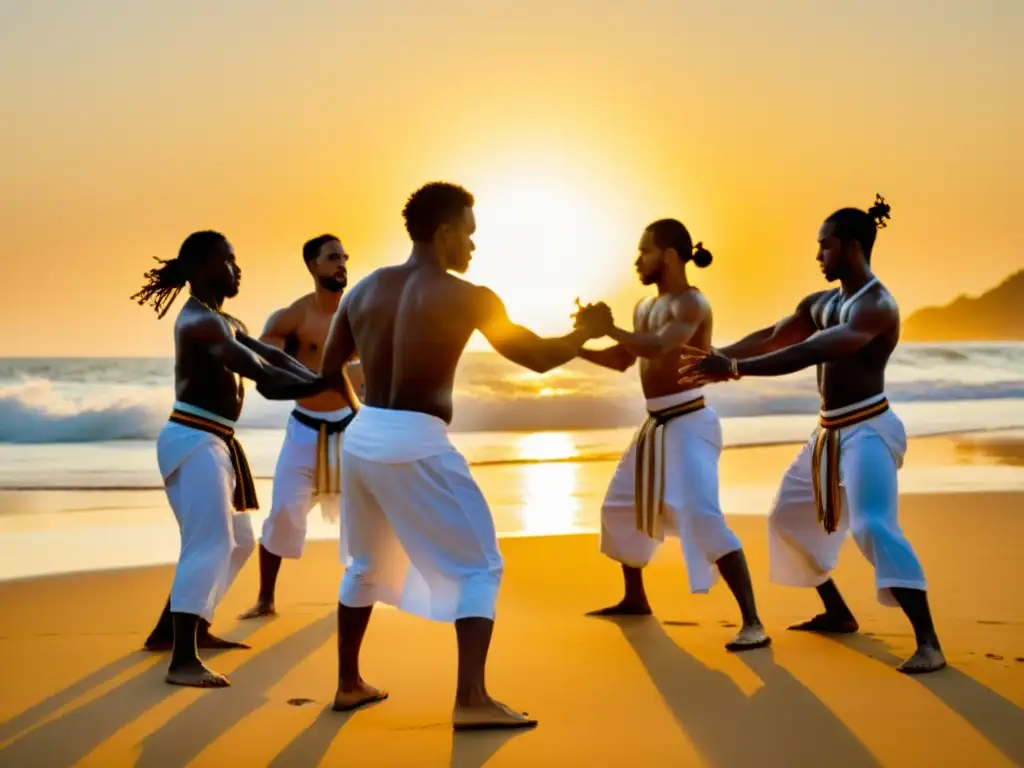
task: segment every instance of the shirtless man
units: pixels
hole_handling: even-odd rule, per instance
[[[260,587],[256,605],[238,618],[246,619],[275,614],[275,589],[282,558],[300,558],[305,542],[308,512],[319,502],[323,516],[340,520],[340,458],[343,433],[358,408],[358,404],[348,402],[342,392],[330,390],[298,401],[287,425],[284,441],[275,470],[271,509],[263,527],[259,549]],[[313,279],[314,291],[270,315],[260,340],[295,357],[300,363],[312,370],[319,370],[328,330],[347,282],[348,255],[336,235],[325,234],[309,240],[303,247],[303,259]],[[342,531],[340,546],[345,553],[345,539]]]
[[[532,727],[536,722],[492,699],[485,688],[485,670],[503,564],[490,511],[463,458],[450,443],[446,429],[452,418],[454,374],[464,348],[474,331],[479,329],[500,355],[535,372],[548,371],[573,359],[585,340],[602,335],[607,327],[578,328],[563,338],[544,339],[511,322],[500,299],[492,292],[448,273],[464,273],[471,259],[475,226],[472,196],[459,186],[431,182],[411,196],[403,212],[413,251],[405,264],[379,269],[357,284],[343,299],[331,328],[324,357],[323,376],[333,379],[352,355],[358,353],[365,377],[365,402],[346,432],[342,469],[343,519],[352,558],[340,586],[338,614],[339,683],[333,709],[344,712],[388,696],[364,682],[359,672],[359,652],[373,606],[378,600],[423,617],[455,624],[459,658],[453,722],[455,730]]]
[[[175,321],[175,406],[157,441],[157,458],[169,502],[180,528],[182,546],[166,610],[146,645],[153,648],[165,641],[169,627],[173,646],[166,683],[198,687],[225,687],[229,679],[205,667],[197,652],[197,631],[202,621],[207,627],[220,600],[251,553],[254,545],[249,510],[258,506],[251,474],[242,448],[233,433],[245,396],[241,376],[255,381],[259,392],[269,399],[289,399],[312,396],[325,388],[324,380],[282,352],[249,337],[241,323],[220,310],[224,300],[238,294],[241,276],[231,244],[218,232],[202,231],[188,236],[176,257],[147,272],[145,285],[133,298],[141,305],[151,301],[161,318],[187,283],[191,294]],[[215,643],[203,647],[225,647]]]
[[[821,405],[819,428],[784,475],[769,520],[770,577],[775,583],[816,588],[826,611],[789,629],[827,633],[854,633],[860,628],[830,576],[847,531],[851,531],[858,547],[875,568],[877,596],[882,605],[900,605],[913,626],[918,648],[899,670],[910,674],[934,672],[946,664],[929,610],[924,570],[899,525],[897,473],[906,452],[906,434],[902,423],[889,406],[884,394],[885,367],[899,339],[900,321],[896,300],[871,272],[870,260],[877,231],[889,217],[889,206],[879,197],[869,210],[842,208],[827,218],[819,231],[817,260],[828,283],[838,280],[841,287],[806,296],[792,315],[721,350],[689,350],[680,369],[681,380],[690,385],[754,376],[781,376],[816,365]]]
[[[679,535],[692,593],[707,593],[721,573],[739,605],[744,626],[725,647],[734,652],[769,646],[770,641],[758,616],[750,576],[741,543],[727,525],[719,504],[718,465],[723,444],[718,414],[705,404],[701,390],[678,383],[679,348],[684,345],[709,350],[712,331],[712,312],[706,297],[687,280],[686,265],[690,260],[698,267],[708,267],[712,257],[699,243],[694,248],[688,229],[676,219],[656,220],[643,232],[635,265],[643,285],[655,285],[659,295],[642,300],[634,311],[634,333],[613,326],[608,335],[618,344],[602,350],[581,349],[579,357],[604,367],[625,372],[640,357],[640,374],[649,416],[622,457],[602,504],[601,552],[621,564],[626,594],[620,603],[590,613],[597,616],[651,615],[641,570],[649,563],[666,531]],[[592,313],[611,315],[605,304],[579,312],[578,319]]]

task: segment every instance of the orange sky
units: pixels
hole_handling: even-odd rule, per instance
[[[478,195],[479,247],[471,274],[506,296],[513,316],[550,333],[568,330],[572,296],[609,299],[624,325],[640,289],[631,266],[641,229],[655,217],[678,216],[715,255],[713,266],[693,276],[715,304],[718,344],[774,319],[822,281],[814,262],[816,229],[828,212],[843,205],[868,206],[880,190],[893,206],[893,220],[875,247],[875,270],[909,310],[986,289],[1024,264],[1024,242],[1018,209],[1024,194],[1024,45],[1024,3],[1014,0],[691,2],[648,0],[602,5],[574,0],[495,2],[376,0],[371,4],[336,0],[141,3],[119,0],[73,3],[7,0],[0,7],[0,162],[2,355],[165,355],[171,352],[170,322],[128,301],[155,255],[171,257],[190,230],[216,227],[232,240],[245,274],[241,296],[229,308],[253,326],[310,286],[299,255],[302,241],[325,230],[339,234],[351,252],[353,277],[408,254],[400,213],[405,197],[422,182],[440,177],[464,184]]]

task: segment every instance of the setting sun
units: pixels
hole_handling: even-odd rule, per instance
[[[570,314],[574,311],[574,299],[579,296],[583,303],[603,299],[630,268],[631,251],[625,249],[634,233],[626,227],[633,222],[616,221],[609,213],[609,203],[588,192],[585,183],[573,184],[553,174],[522,174],[515,178],[495,178],[493,184],[479,185],[473,190],[476,197],[477,249],[466,279],[492,288],[503,299],[512,319],[543,335],[566,332],[571,326]]]

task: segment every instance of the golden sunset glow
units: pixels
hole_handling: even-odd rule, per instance
[[[574,299],[597,300],[615,291],[623,262],[630,254],[614,253],[615,243],[634,234],[609,214],[610,202],[598,199],[582,181],[536,171],[523,171],[519,176],[498,176],[479,188],[476,212],[478,235],[474,237],[480,257],[473,261],[466,279],[496,288],[513,319],[544,335],[562,333],[572,326],[568,316],[574,311]]]
[[[312,286],[299,255],[302,242],[327,230],[340,236],[351,254],[352,279],[406,258],[410,249],[399,212],[410,193],[430,179],[462,183],[477,197],[478,247],[468,278],[486,284],[504,298],[513,319],[548,334],[569,331],[573,298],[606,300],[625,324],[634,302],[645,293],[631,267],[642,228],[657,217],[679,217],[714,254],[714,264],[694,277],[714,305],[716,341],[723,343],[790,310],[798,296],[822,286],[813,255],[821,219],[842,205],[868,206],[878,191],[894,206],[890,226],[879,238],[875,266],[905,312],[992,287],[1020,265],[1024,244],[1014,210],[1024,182],[1024,102],[1007,96],[1024,90],[1024,51],[1015,31],[1024,27],[1024,4],[1010,0],[946,3],[938,11],[926,2],[808,3],[679,3],[645,0],[593,9],[574,0],[528,0],[506,4],[390,0],[364,5],[321,0],[292,5],[262,0],[164,6],[120,0],[56,4],[13,0],[0,4],[0,94],[8,108],[0,127],[3,280],[0,306],[20,332],[3,336],[0,355],[169,355],[173,345],[167,322],[128,301],[154,257],[171,258],[189,232],[209,227],[223,231],[234,245],[245,279],[230,310],[254,327]]]

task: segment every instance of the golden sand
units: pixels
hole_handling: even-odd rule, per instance
[[[765,518],[739,515],[730,519],[748,554],[762,617],[774,639],[773,648],[735,655],[723,651],[739,614],[721,582],[708,596],[689,596],[679,550],[670,539],[647,572],[655,618],[614,621],[583,617],[583,613],[620,597],[619,570],[598,554],[596,536],[504,540],[506,567],[489,667],[491,694],[540,719],[537,729],[517,735],[477,733],[453,735],[450,722],[456,659],[453,629],[384,609],[376,610],[367,637],[362,668],[368,681],[391,691],[389,701],[346,716],[329,711],[336,681],[335,602],[341,571],[334,542],[312,543],[302,561],[285,563],[278,588],[278,617],[241,623],[234,619],[257,594],[254,557],[220,607],[214,631],[252,644],[254,649],[208,655],[210,666],[231,676],[233,687],[215,692],[176,688],[162,683],[168,657],[137,651],[164,603],[173,569],[166,567],[56,577],[0,584],[0,646],[4,685],[0,706],[0,764],[7,766],[313,766],[317,765],[474,766],[664,765],[753,766],[1007,766],[1024,763],[1024,609],[1018,559],[1024,526],[1021,494],[905,496],[901,519],[927,570],[936,620],[951,668],[919,679],[898,674],[894,666],[914,648],[910,628],[900,611],[876,603],[870,569],[849,541],[835,577],[861,623],[862,634],[837,640],[785,631],[784,627],[818,611],[815,593],[767,584]]]

